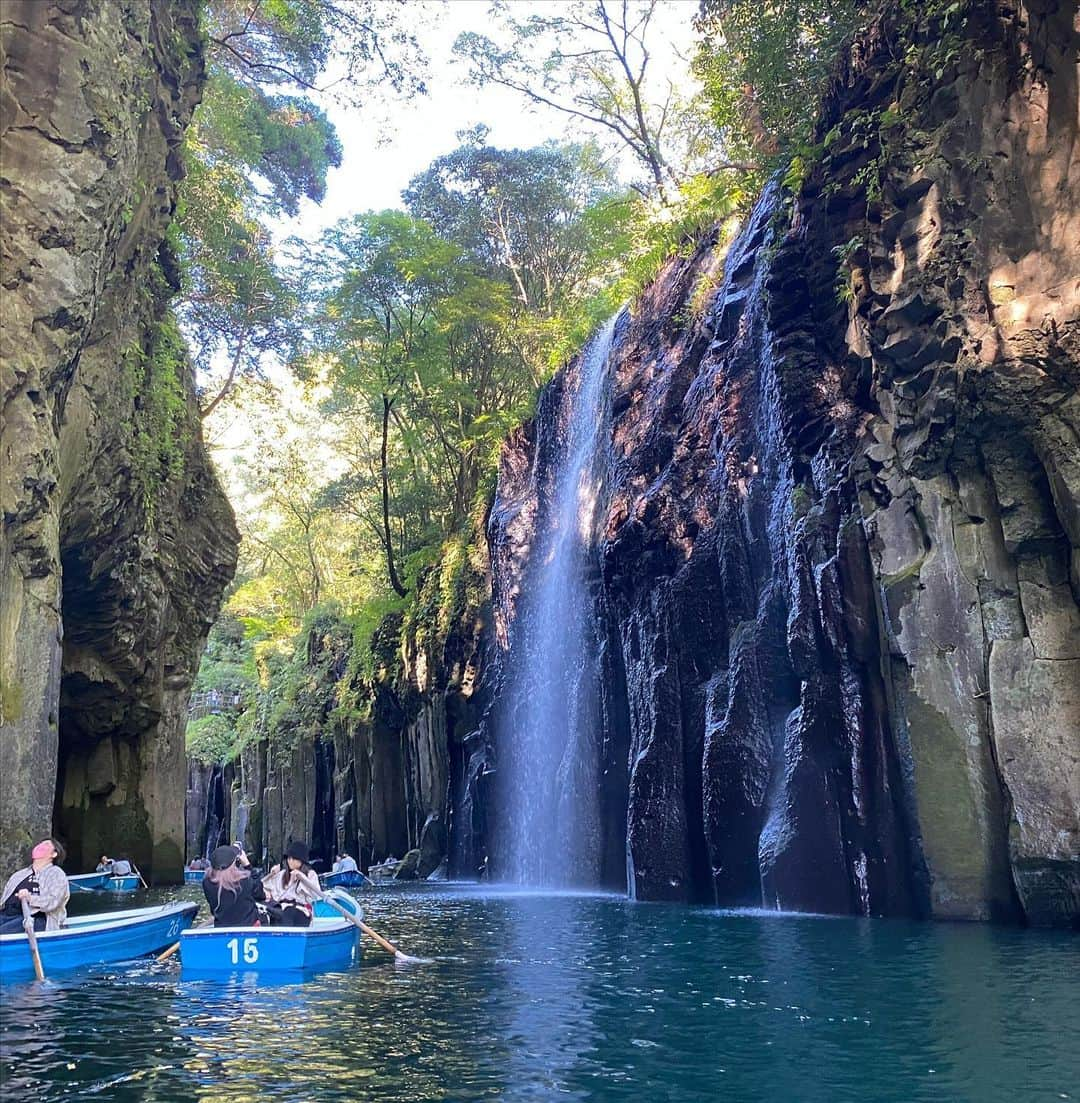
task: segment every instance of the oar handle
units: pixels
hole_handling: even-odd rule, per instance
[[[32,957],[36,979],[41,982],[45,979],[35,932],[33,919],[28,901],[24,896],[20,901],[24,919],[23,925],[28,937],[28,942]]]

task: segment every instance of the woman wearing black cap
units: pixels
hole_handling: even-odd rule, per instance
[[[230,845],[222,845],[213,852],[210,859],[211,868],[203,878],[203,891],[214,917],[215,927],[260,926],[260,915],[256,904],[266,899],[262,881],[251,875],[250,864],[245,853]]]
[[[275,865],[263,883],[271,903],[269,911],[271,924],[306,928],[311,923],[314,900],[318,898],[319,892],[317,875],[309,864],[309,849],[303,842],[293,841],[287,848],[284,868]]]

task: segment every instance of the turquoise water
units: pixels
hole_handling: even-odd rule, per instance
[[[3,1098],[43,1100],[378,1100],[384,1103],[430,1100],[842,1101],[1045,1101],[1080,1099],[1080,939],[1076,935],[990,927],[708,911],[628,902],[607,896],[524,895],[470,886],[360,891],[369,924],[410,952],[436,958],[430,965],[398,965],[369,943],[362,967],[293,984],[185,981],[176,965],[137,963],[2,989]],[[151,897],[199,897],[196,886]]]

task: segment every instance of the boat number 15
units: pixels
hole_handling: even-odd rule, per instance
[[[232,964],[240,964],[241,956],[244,963],[251,964],[256,963],[259,958],[257,940],[253,938],[246,938],[242,940],[233,937],[225,943],[230,952]]]

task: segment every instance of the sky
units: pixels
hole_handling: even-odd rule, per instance
[[[311,240],[339,219],[363,210],[401,207],[400,191],[435,159],[459,146],[458,132],[482,123],[490,128],[489,143],[500,148],[529,147],[568,136],[585,137],[582,127],[551,109],[533,109],[521,95],[493,85],[480,89],[466,84],[467,66],[453,58],[452,45],[463,31],[491,32],[488,0],[448,0],[444,3],[410,1],[407,10],[417,14],[412,28],[429,60],[425,75],[429,93],[407,102],[389,103],[384,121],[361,110],[346,110],[332,102],[323,102],[344,146],[342,167],[330,171],[326,196],[321,206],[305,200],[299,218],[282,225],[282,232]],[[678,55],[688,56],[694,40],[690,22],[699,9],[699,0],[663,0],[663,8],[654,24],[657,29],[649,71],[660,75],[672,70],[685,82],[687,65]],[[514,16],[557,10],[565,1],[510,0]]]

